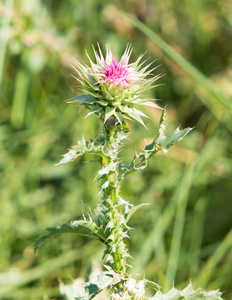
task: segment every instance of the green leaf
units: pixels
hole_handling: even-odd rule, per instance
[[[57,165],[64,164],[74,160],[75,159],[83,153],[78,152],[80,153],[76,152],[76,150],[75,149],[71,149],[64,155],[63,156],[63,157],[59,163],[55,165]]]
[[[165,135],[166,128],[165,121],[166,114],[165,110],[163,110],[161,115],[159,129],[159,134],[155,140],[150,144],[146,146],[145,150],[150,150],[155,147],[154,146],[158,148],[158,150],[162,150],[165,153],[167,153],[170,147],[178,142],[193,129],[191,128],[186,128],[182,130],[179,129],[179,127],[174,131],[170,134],[166,136]]]
[[[180,291],[175,288],[172,288],[168,293],[164,294],[159,291],[156,293],[154,297],[150,297],[149,300],[178,300],[182,299],[189,300],[198,300],[202,299],[213,300],[222,300],[221,296],[221,292],[217,291],[213,291],[207,292],[203,291],[200,289],[194,290],[191,284],[189,284],[186,288]]]
[[[118,179],[119,183],[122,179],[124,179],[125,176],[132,171],[131,169],[131,165],[125,165],[120,163],[119,166],[119,172]]]
[[[72,300],[76,299],[81,300],[88,300],[92,299],[104,289],[108,287],[111,287],[115,285],[120,282],[122,278],[116,273],[108,266],[104,266],[107,271],[102,273],[99,268],[94,267],[93,271],[89,274],[88,279],[89,282],[83,282],[83,278],[79,278],[75,280],[70,284],[66,286],[60,279],[60,291],[65,300]]]
[[[58,164],[55,165],[57,165],[64,164],[74,160],[75,159],[79,156],[85,154],[85,153],[89,153],[94,155],[98,155],[105,159],[108,157],[107,156],[104,152],[104,142],[101,136],[95,140],[94,141],[90,140],[90,142],[86,141],[83,137],[78,143],[76,146],[72,146],[72,148],[66,153]]]
[[[179,126],[177,129],[170,134],[166,136],[165,135],[163,136],[161,135],[157,137],[154,141],[154,144],[158,147],[165,153],[167,153],[170,147],[177,143],[178,142],[183,139],[183,137],[189,133],[192,129],[193,128],[186,128],[182,130],[179,129]]]
[[[86,284],[85,289],[87,293],[84,297],[78,298],[75,299],[86,299],[90,300],[94,298],[96,295],[102,291],[102,289],[96,284],[88,283],[90,284]]]
[[[62,226],[58,226],[50,227],[46,229],[48,231],[47,234],[37,239],[34,244],[34,252],[36,252],[39,247],[46,241],[50,238],[51,238],[60,234],[67,233],[73,233],[81,235],[91,235],[96,238],[97,238],[103,242],[105,241],[106,237],[104,234],[104,230],[103,230],[96,225],[92,220],[87,221],[85,220],[81,220],[79,221],[74,221],[69,224],[63,224]]]
[[[124,176],[126,176],[133,172],[144,169],[147,165],[147,162],[149,158],[150,158],[160,150],[164,152],[166,154],[170,147],[178,142],[186,135],[192,130],[192,128],[188,128],[181,130],[178,128],[170,134],[166,136],[165,133],[166,128],[165,123],[165,110],[163,110],[160,121],[159,132],[158,136],[155,138],[151,144],[147,144],[144,150],[138,154],[134,156],[133,160],[131,161],[130,165],[126,165],[122,164],[119,165],[119,172],[118,181],[120,181],[126,177]]]
[[[93,282],[89,283],[85,283],[85,292],[86,292],[82,297],[78,297],[74,299],[81,300],[90,300],[92,299],[104,289],[108,287],[114,286],[116,284],[121,281],[121,279],[119,275],[112,270],[109,270],[109,271],[98,274],[97,277]]]
[[[68,162],[72,161],[78,157],[86,152],[87,152],[88,148],[88,141],[87,143],[83,137],[82,140],[80,140],[76,146],[72,146],[72,147],[67,153],[63,155],[63,157],[59,163],[55,165],[57,165],[64,164]]]

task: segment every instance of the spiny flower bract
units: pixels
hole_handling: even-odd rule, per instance
[[[128,63],[133,49],[128,45],[119,62],[115,58],[112,53],[109,45],[106,46],[106,53],[105,58],[98,44],[98,52],[93,48],[96,62],[92,61],[88,54],[87,55],[89,60],[90,66],[82,64],[76,61],[76,70],[79,76],[77,79],[81,84],[82,95],[75,96],[68,102],[76,102],[84,106],[90,110],[87,116],[95,113],[105,122],[110,118],[116,118],[121,125],[124,121],[124,119],[135,119],[143,125],[145,126],[142,117],[147,117],[144,113],[136,108],[138,105],[145,105],[159,108],[156,104],[143,97],[144,92],[149,88],[154,87],[153,84],[161,75],[152,76],[151,72],[154,70],[148,70],[151,64],[144,66],[145,61],[142,62],[143,55],[140,55],[138,59],[133,63]]]

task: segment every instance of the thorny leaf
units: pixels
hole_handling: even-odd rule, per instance
[[[85,283],[85,294],[83,294],[83,296],[75,298],[75,299],[80,300],[90,300],[92,299],[104,289],[115,285],[121,281],[120,275],[116,273],[111,269],[106,272],[103,272],[98,275],[96,280],[94,282],[90,283]]]
[[[101,136],[95,140],[86,141],[84,138],[84,136],[80,141],[79,140],[77,145],[73,146],[72,147],[63,157],[61,160],[57,165],[64,164],[74,160],[75,159],[79,156],[84,155],[82,154],[88,153],[101,156],[103,159],[106,158],[107,158],[107,156],[104,152],[104,141],[102,137]]]
[[[178,142],[193,129],[191,128],[186,128],[182,130],[179,129],[179,127],[169,135],[165,135],[166,126],[164,122],[165,122],[165,110],[163,110],[161,117],[158,136],[155,138],[151,144],[147,144],[144,150],[138,154],[135,155],[130,165],[126,165],[122,164],[119,165],[119,172],[118,181],[120,181],[126,176],[133,172],[144,169],[147,165],[147,160],[159,151],[163,151],[166,154],[170,147]]]
[[[156,293],[154,297],[150,297],[149,300],[179,300],[183,299],[188,300],[199,300],[203,299],[212,300],[222,300],[221,296],[221,292],[217,291],[219,290],[214,291],[206,292],[199,289],[194,290],[191,284],[189,284],[185,289],[181,290],[175,289],[177,288],[172,288],[168,293],[164,294],[159,291]]]
[[[79,221],[74,221],[69,224],[63,224],[62,226],[58,226],[50,227],[46,229],[48,231],[46,235],[42,236],[35,241],[34,246],[34,252],[36,252],[39,247],[48,239],[63,233],[73,233],[81,235],[89,235],[94,237],[98,239],[103,242],[107,239],[106,235],[105,237],[104,230],[99,227],[91,220],[87,221],[88,220],[81,220]]]

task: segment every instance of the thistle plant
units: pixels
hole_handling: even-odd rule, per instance
[[[103,270],[90,282],[83,283],[78,280],[74,281],[71,287],[61,284],[60,290],[65,299],[92,299],[99,293],[106,289],[110,299],[200,299],[204,298],[211,299],[221,299],[219,292],[215,291],[207,293],[199,289],[194,290],[190,284],[186,289],[179,291],[174,288],[164,296],[159,290],[159,285],[144,279],[137,280],[127,273],[130,267],[128,263],[129,254],[126,241],[129,237],[129,229],[128,222],[132,216],[143,204],[135,206],[123,199],[120,194],[120,187],[124,178],[134,172],[143,170],[147,165],[149,159],[159,151],[167,152],[171,146],[178,142],[191,131],[190,127],[182,130],[178,128],[170,134],[166,134],[165,115],[165,109],[161,109],[153,102],[145,97],[146,90],[155,87],[155,82],[161,75],[152,75],[153,69],[149,69],[152,64],[146,64],[142,54],[134,63],[129,63],[132,50],[131,46],[127,47],[119,62],[114,57],[109,46],[107,44],[105,58],[99,46],[97,51],[93,48],[95,56],[94,63],[87,54],[89,61],[88,65],[76,62],[75,67],[77,74],[77,79],[80,85],[79,89],[82,93],[70,99],[68,103],[75,103],[85,107],[88,111],[87,116],[94,114],[101,122],[101,134],[92,140],[86,141],[84,137],[64,155],[58,165],[70,162],[78,157],[87,153],[94,155],[100,167],[96,177],[98,181],[100,192],[99,202],[94,212],[88,211],[83,219],[59,226],[47,228],[47,234],[35,241],[35,250],[49,238],[62,233],[74,233],[92,236],[105,245],[105,251],[103,257]],[[158,136],[140,152],[132,157],[129,165],[122,164],[119,155],[124,140],[129,136],[131,130],[128,122],[136,121],[145,126],[143,118],[148,117],[139,109],[143,106],[148,106],[161,110],[161,115]],[[146,296],[145,287],[155,288],[155,295],[151,297]]]

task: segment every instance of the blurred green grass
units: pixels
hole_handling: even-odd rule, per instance
[[[64,223],[80,218],[85,209],[84,205],[94,208],[98,199],[97,183],[93,182],[98,165],[83,163],[90,158],[82,159],[66,166],[55,166],[62,154],[84,134],[86,138],[95,137],[99,130],[97,120],[93,117],[85,119],[86,111],[64,103],[72,96],[77,84],[71,75],[75,73],[71,67],[74,59],[87,61],[84,49],[91,53],[91,45],[110,43],[114,53],[120,57],[129,42],[134,47],[131,60],[147,51],[146,57],[156,61],[153,65],[160,65],[157,71],[166,74],[159,80],[161,85],[152,92],[151,96],[158,99],[161,106],[168,104],[167,113],[170,132],[176,126],[195,126],[195,130],[167,155],[154,157],[145,171],[126,178],[122,191],[123,197],[137,204],[148,201],[150,206],[139,211],[131,221],[131,238],[129,242],[133,260],[134,272],[139,272],[148,279],[156,281],[165,289],[169,289],[174,282],[177,287],[184,287],[191,280],[194,286],[208,289],[222,289],[225,299],[232,298],[232,246],[231,225],[232,207],[231,114],[232,44],[231,40],[232,4],[226,0],[214,1],[189,0],[183,2],[168,0],[91,1],[7,0],[0,3],[0,194],[1,227],[0,242],[0,299],[60,299],[57,278],[69,283],[69,277],[85,276],[94,256],[101,260],[102,248],[98,243],[92,243],[87,239],[68,235],[49,242],[34,256],[32,244],[37,237],[44,233],[43,228]],[[131,137],[122,153],[122,158],[129,161],[135,150],[144,147],[144,137],[148,140],[156,134],[160,111],[149,110],[148,131],[135,123],[132,127]]]

